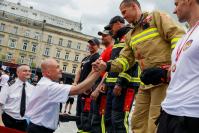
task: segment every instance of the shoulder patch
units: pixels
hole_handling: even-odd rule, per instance
[[[7,82],[9,86],[10,86],[15,83],[15,80],[11,80]]]

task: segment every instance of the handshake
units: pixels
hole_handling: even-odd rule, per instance
[[[105,71],[107,69],[107,65],[106,62],[105,62],[101,59],[97,59],[96,61],[92,63],[92,69],[96,72]]]
[[[153,85],[157,85],[161,83],[168,83],[169,81],[168,70],[167,68],[157,67],[152,67],[154,68],[150,68],[144,69],[142,73],[141,74],[140,78],[142,82],[146,85],[152,84]]]

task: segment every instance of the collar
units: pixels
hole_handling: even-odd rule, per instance
[[[141,16],[138,21],[134,22],[133,23],[134,26],[136,26],[140,24],[143,20],[144,16],[144,14],[141,14]]]
[[[54,82],[49,78],[44,76],[43,75],[42,80],[47,81]]]
[[[24,82],[18,78],[16,79],[16,83],[23,84]],[[26,80],[25,83],[27,82]]]
[[[141,16],[139,20],[134,23],[131,24],[135,27],[140,26],[146,25],[144,24],[149,23],[152,17],[148,15],[150,14],[148,12],[144,12]]]

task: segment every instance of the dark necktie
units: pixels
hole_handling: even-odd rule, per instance
[[[25,83],[23,83],[22,93],[20,107],[20,113],[21,117],[23,117],[25,113],[26,105],[26,94],[25,87]]]

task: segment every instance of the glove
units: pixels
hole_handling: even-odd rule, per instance
[[[167,70],[157,67],[152,67],[154,68],[150,68],[143,70],[143,72],[141,74],[140,78],[142,82],[146,85],[152,84],[153,85],[157,85],[159,84],[167,81]]]

